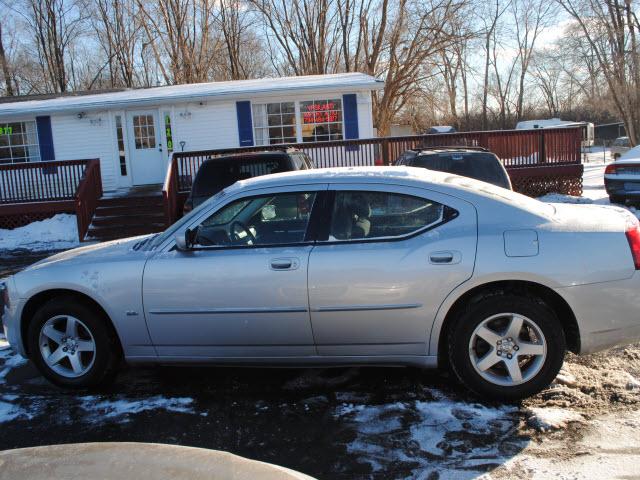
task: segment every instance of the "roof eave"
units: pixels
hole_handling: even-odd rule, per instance
[[[322,91],[336,91],[340,92],[353,91],[376,91],[384,88],[384,81],[377,79],[373,82],[345,82],[340,84],[320,85],[312,85],[296,87],[286,86],[268,89],[250,88],[241,92],[233,91],[214,93],[206,93],[191,95],[180,94],[168,95],[158,95],[153,97],[138,99],[121,99],[99,102],[79,102],[68,105],[46,105],[42,107],[28,107],[18,108],[19,103],[15,109],[0,110],[0,117],[13,117],[30,115],[88,111],[147,106],[170,103],[186,103],[217,99],[235,98],[241,100],[251,96],[262,95],[266,96],[285,92],[289,93],[306,92],[311,90]],[[41,102],[49,102],[53,100],[44,100]]]

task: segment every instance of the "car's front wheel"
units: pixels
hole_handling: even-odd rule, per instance
[[[105,384],[111,381],[115,375],[120,356],[117,341],[103,314],[90,306],[70,297],[52,299],[37,310],[28,328],[28,342],[30,357],[43,375],[50,381],[59,386],[71,388],[87,388]]]
[[[554,312],[541,300],[523,295],[511,294],[501,294],[478,298],[469,304],[464,312],[456,318],[449,332],[449,359],[453,370],[462,383],[477,394],[494,399],[511,401],[521,399],[539,392],[550,384],[561,368],[566,350],[566,342],[563,329]]]

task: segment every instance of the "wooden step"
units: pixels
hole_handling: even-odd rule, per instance
[[[163,231],[165,227],[164,224],[160,225],[128,226],[126,228],[118,227],[90,227],[85,238],[85,241],[93,240],[104,241],[141,235]]]
[[[128,198],[124,197],[106,198],[101,198],[98,202],[98,206],[103,207],[122,207],[145,206],[153,205],[161,207],[163,204],[163,199],[161,195],[160,196],[146,197],[134,197]]]
[[[163,204],[158,205],[147,205],[125,206],[98,206],[95,212],[95,216],[99,216],[136,215],[150,214],[159,213],[164,214]]]
[[[164,215],[161,211],[156,213],[141,213],[133,215],[126,215],[104,216],[96,215],[93,219],[91,225],[96,227],[105,226],[121,226],[159,224],[164,224],[165,220]]]

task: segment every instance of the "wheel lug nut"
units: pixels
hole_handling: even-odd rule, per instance
[[[67,352],[68,350],[68,348],[67,347],[63,347],[63,352]]]
[[[512,359],[512,355],[510,354],[508,354],[507,357],[508,359]]]
[[[513,347],[516,352],[517,350],[518,352],[519,348],[517,345]]]

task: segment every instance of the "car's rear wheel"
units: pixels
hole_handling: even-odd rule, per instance
[[[107,384],[114,378],[120,357],[120,352],[116,338],[103,314],[90,306],[69,297],[51,300],[38,309],[29,325],[28,334],[28,341],[30,357],[43,375],[50,381],[59,386],[73,388],[84,388]]]
[[[517,400],[537,393],[549,385],[561,368],[566,348],[564,332],[554,312],[541,300],[523,295],[501,294],[478,298],[469,304],[464,312],[457,318],[449,331],[448,343],[450,364],[456,375],[464,385],[481,396],[501,400]]]

